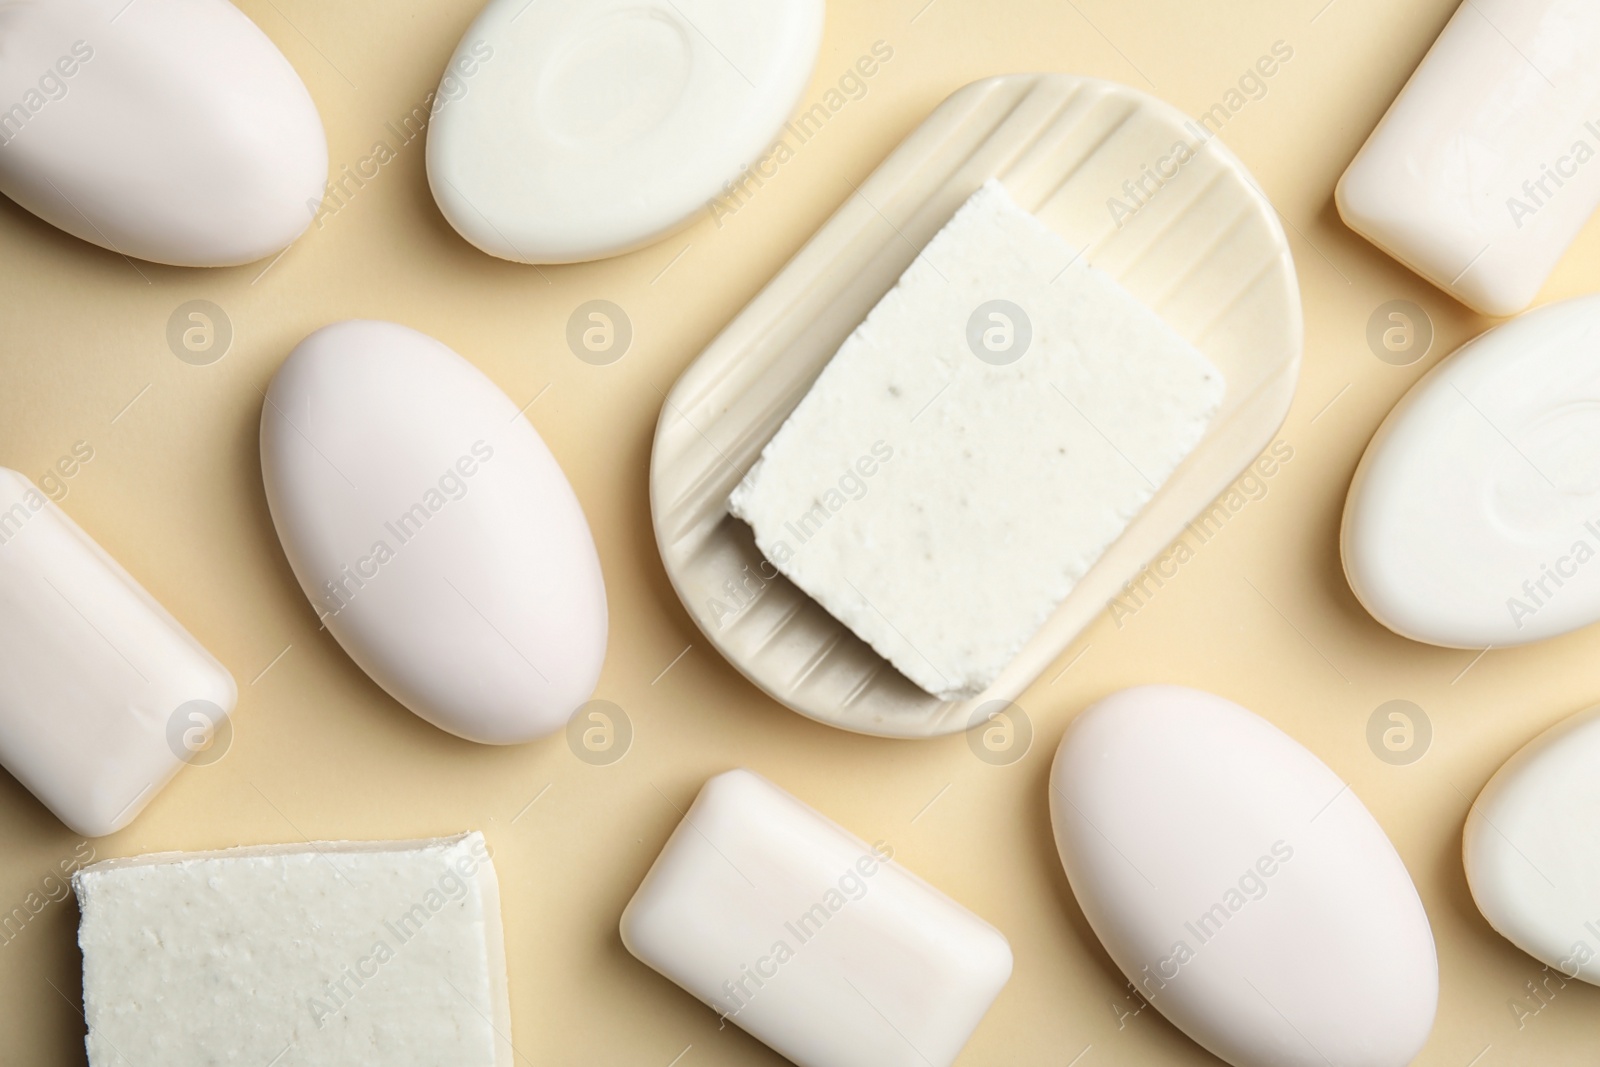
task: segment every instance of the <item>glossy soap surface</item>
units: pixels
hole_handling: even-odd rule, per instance
[[[1107,951],[1144,998],[1197,1042],[1236,1067],[1403,1067],[1421,1050],[1430,1032],[1438,1000],[1438,969],[1430,926],[1409,875],[1381,828],[1346,784],[1317,757],[1265,720],[1219,696],[1174,686],[1148,686],[1117,692],[1084,711],[1067,730],[1051,770],[1050,807],[1056,843],[1075,896]]]
[[[1489,923],[1503,936],[1562,975],[1600,984],[1600,775],[1600,708],[1594,708],[1557,723],[1512,756],[1485,786],[1468,815],[1464,836],[1464,865],[1474,901]]]
[[[297,347],[274,377],[261,414],[262,473],[274,524],[302,589],[330,632],[361,667],[391,695],[429,722],[469,740],[499,744],[525,742],[558,730],[594,689],[606,648],[607,610],[598,557],[580,505],[556,460],[514,403],[469,362],[427,335],[390,323],[350,320],[317,330]]]
[[[306,230],[322,201],[329,154],[317,108],[294,69],[265,34],[226,0],[23,0],[0,5],[0,109],[0,177],[0,191],[49,223],[75,236],[134,258],[185,266],[224,266],[251,262],[280,251]]]
[[[446,72],[427,144],[428,175],[435,198],[447,219],[467,240],[492,255],[519,262],[556,263],[597,259],[641,246],[690,221],[768,148],[800,98],[815,65],[823,27],[823,0],[491,0],[463,38]]]
[[[1435,367],[1395,407],[1373,438],[1353,480],[1344,514],[1342,547],[1345,571],[1356,596],[1379,621],[1404,636],[1438,645],[1479,649],[1528,643],[1571,631],[1600,619],[1600,400],[1600,297],[1589,296],[1541,307],[1476,338]]]

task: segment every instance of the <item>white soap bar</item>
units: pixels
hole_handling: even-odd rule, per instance
[[[23,475],[0,467],[0,763],[75,832],[91,837],[109,834],[131,822],[223,722],[235,705],[238,691],[230,674],[129,574]]]
[[[1600,7],[1591,0],[1465,0],[1339,182],[1335,198],[1345,223],[1400,261],[1475,310],[1492,315],[1511,315],[1529,305],[1600,200]]]
[[[1172,686],[1148,686],[1115,693],[1085,711],[1071,724],[1057,752],[1050,780],[1050,816],[1063,866],[1086,919],[1137,992],[1204,1048],[1236,1067],[1405,1067],[1423,1050],[1435,1018],[1439,970],[1429,920],[1405,867],[1380,826],[1346,784],[1311,752],[1252,712],[1213,694]]]
[[[249,262],[277,253],[305,231],[319,208],[328,174],[328,147],[317,108],[294,69],[265,34],[228,0],[12,0],[0,8],[0,192],[61,230],[124,255],[184,266],[222,266]]]
[[[1480,649],[1529,643],[1600,622],[1600,387],[1600,296],[1586,296],[1535,309],[1476,338],[1437,365],[1406,394],[1380,426],[1356,471],[1345,507],[1341,542],[1345,573],[1358,599],[1377,620],[1403,636],[1438,645]]]
[[[651,242],[696,218],[714,217],[713,199],[753,188],[743,170],[769,168],[773,146],[811,77],[822,39],[824,0],[490,0],[462,38],[434,97],[427,143],[427,171],[432,192],[447,221],[474,246],[506,260],[536,263],[574,262],[618,254]],[[814,132],[820,119],[806,111],[795,122]]]
[[[268,846],[189,854],[169,853],[106,861],[78,871],[72,878],[82,915],[80,930],[89,1067],[196,1067],[245,1061],[315,1067],[381,1063],[387,1067],[509,1067],[514,1062],[497,883],[487,846],[479,832],[438,840]]]
[[[579,501],[554,456],[512,400],[478,369],[435,339],[395,323],[348,321],[319,329],[298,345],[273,378],[261,415],[261,461],[267,502],[289,563],[322,622],[361,668],[397,700],[432,724],[472,741],[501,744],[525,742],[558,731],[593,692],[605,656],[608,616],[599,558]]]
[[[986,689],[1203,436],[1224,395],[1223,377],[1196,349],[1013,200],[993,179],[967,201],[842,346],[729,500],[730,511],[753,526],[758,547],[774,565],[920,687],[947,700],[973,696]]]
[[[1502,935],[1558,973],[1551,981],[1575,978],[1600,985],[1600,774],[1600,708],[1594,708],[1554,725],[1512,756],[1489,781],[1468,813],[1463,840],[1464,867],[1473,899],[1488,922]]]
[[[622,915],[621,938],[633,954],[800,1067],[949,1067],[1011,974],[1012,956],[1006,939],[987,923],[893,862],[889,845],[868,845],[751,771],[735,769],[707,782]]]

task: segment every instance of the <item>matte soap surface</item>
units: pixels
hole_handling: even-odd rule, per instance
[[[580,504],[553,455],[513,401],[466,360],[436,340],[397,324],[352,320],[323,328],[299,344],[274,377],[261,413],[261,455],[267,501],[288,561],[319,618],[357,664],[397,700],[434,725],[471,741],[501,744],[526,742],[557,731],[593,692],[605,656],[608,616],[599,559]]]
[[[1463,845],[1464,866],[1473,898],[1488,923],[1513,943],[1565,977],[1600,984],[1600,774],[1600,707],[1559,722],[1513,755],[1482,790],[1467,816]]]
[[[82,915],[78,940],[84,956],[84,1006],[90,1067],[205,1067],[225,1063],[295,1064],[310,1067],[382,1064],[386,1067],[510,1067],[513,1061],[498,889],[490,855],[481,833],[428,841],[306,843],[189,854],[169,853],[106,861],[78,871],[73,880]]]
[[[0,104],[0,156],[0,191],[57,228],[124,255],[181,266],[226,266],[259,260],[284,248],[306,230],[319,209],[328,175],[328,149],[318,111],[297,73],[268,37],[228,0],[16,0],[0,5]]]
[[[1204,1048],[1237,1067],[1404,1067],[1422,1050],[1433,1024],[1440,986],[1431,926],[1405,867],[1381,828],[1348,786],[1317,757],[1265,720],[1219,696],[1173,686],[1147,686],[1115,693],[1078,715],[1063,738],[1051,773],[1050,808],[1055,838],[1069,882],[1094,932],[1140,994]]]
[[[1344,514],[1341,544],[1345,570],[1357,598],[1380,622],[1404,636],[1437,645],[1476,649],[1517,645],[1548,638],[1600,621],[1600,414],[1600,295],[1540,307],[1480,336],[1437,365],[1392,410],[1369,445],[1352,482]]]
[[[1001,184],[991,179],[961,207],[842,346],[732,496],[729,509],[753,527],[758,547],[774,565],[917,685],[946,700],[974,696],[986,689],[1200,440],[1225,391],[1218,369],[1155,315],[1012,200]]]
[[[1500,316],[1517,313],[1530,303],[1600,201],[1600,65],[1600,7],[1591,0],[1465,0],[1337,185],[1336,201],[1344,222],[1436,285],[1479,312]]]
[[[530,263],[561,263],[601,258],[642,246],[710,211],[710,201],[771,145],[810,79],[821,43],[824,4],[817,0],[490,0],[462,39],[441,83],[427,142],[427,168],[433,195],[446,218],[470,243],[499,258]]]

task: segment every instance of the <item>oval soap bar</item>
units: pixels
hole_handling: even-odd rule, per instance
[[[405,327],[384,322],[348,321],[323,328],[302,341],[275,375],[262,410],[261,447],[264,484],[275,527],[295,575],[326,626],[357,664],[396,699],[433,725],[473,741],[503,744],[527,741],[557,731],[593,692],[606,650],[607,610],[599,559],[578,500],[552,454],[512,401],[478,370],[440,342]]]
[[[1554,725],[1510,758],[1485,786],[1468,815],[1464,835],[1464,864],[1473,899],[1491,926],[1517,946],[1565,975],[1600,985],[1600,774],[1600,708],[1594,708]]]
[[[639,248],[690,221],[772,145],[808,83],[820,48],[824,9],[822,0],[490,0],[463,38],[440,83],[427,142],[427,168],[432,191],[444,215],[464,238],[492,256],[528,263],[561,263],[595,259]],[[811,116],[811,133],[832,114],[824,104],[822,117]]]
[[[254,261],[282,250],[306,230],[322,200],[328,167],[327,145],[318,111],[298,75],[268,37],[227,0],[22,0],[0,5],[0,191],[51,224],[87,241],[132,257],[182,266],[226,266]]]
[[[1470,649],[1521,644],[1568,632],[1600,619],[1600,296],[1587,296],[1535,309],[1470,341],[1418,381],[1380,426],[1356,472],[1344,512],[1342,549],[1345,571],[1357,597],[1376,619],[1403,636],[1438,645]]]
[[[1438,970],[1430,925],[1407,871],[1379,825],[1345,784],[1318,758],[1266,721],[1224,698],[1191,689],[1155,685],[1115,693],[1082,713],[1066,731],[1051,774],[1051,813],[1056,842],[1071,886],[1095,934],[1141,995],[1194,1040],[1236,1067],[1399,1067],[1410,1062],[1427,1040],[1437,1006]]]

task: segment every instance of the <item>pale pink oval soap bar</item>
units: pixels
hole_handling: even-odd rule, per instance
[[[323,197],[328,169],[327,144],[318,110],[298,74],[268,36],[228,0],[11,0],[0,8],[0,192],[67,233],[130,257],[183,266],[229,266],[265,258],[285,248],[309,227]]]
[[[606,649],[607,609],[598,555],[577,497],[555,458],[512,400],[462,357],[424,333],[386,322],[346,321],[316,331],[295,349],[273,379],[262,411],[261,448],[264,483],[273,521],[299,583],[329,631],[362,669],[402,704],[440,728],[473,741],[502,744],[528,741],[557,731],[594,690]]]
[[[1403,1067],[1420,1052],[1432,1028],[1438,997],[1438,968],[1430,924],[1405,867],[1384,832],[1348,786],[1318,758],[1264,719],[1219,696],[1175,686],[1148,686],[1115,693],[1083,712],[1066,732],[1052,770],[1050,804],[1056,843],[1071,886],[1092,928],[1139,993],[1191,1038],[1236,1067]]]

